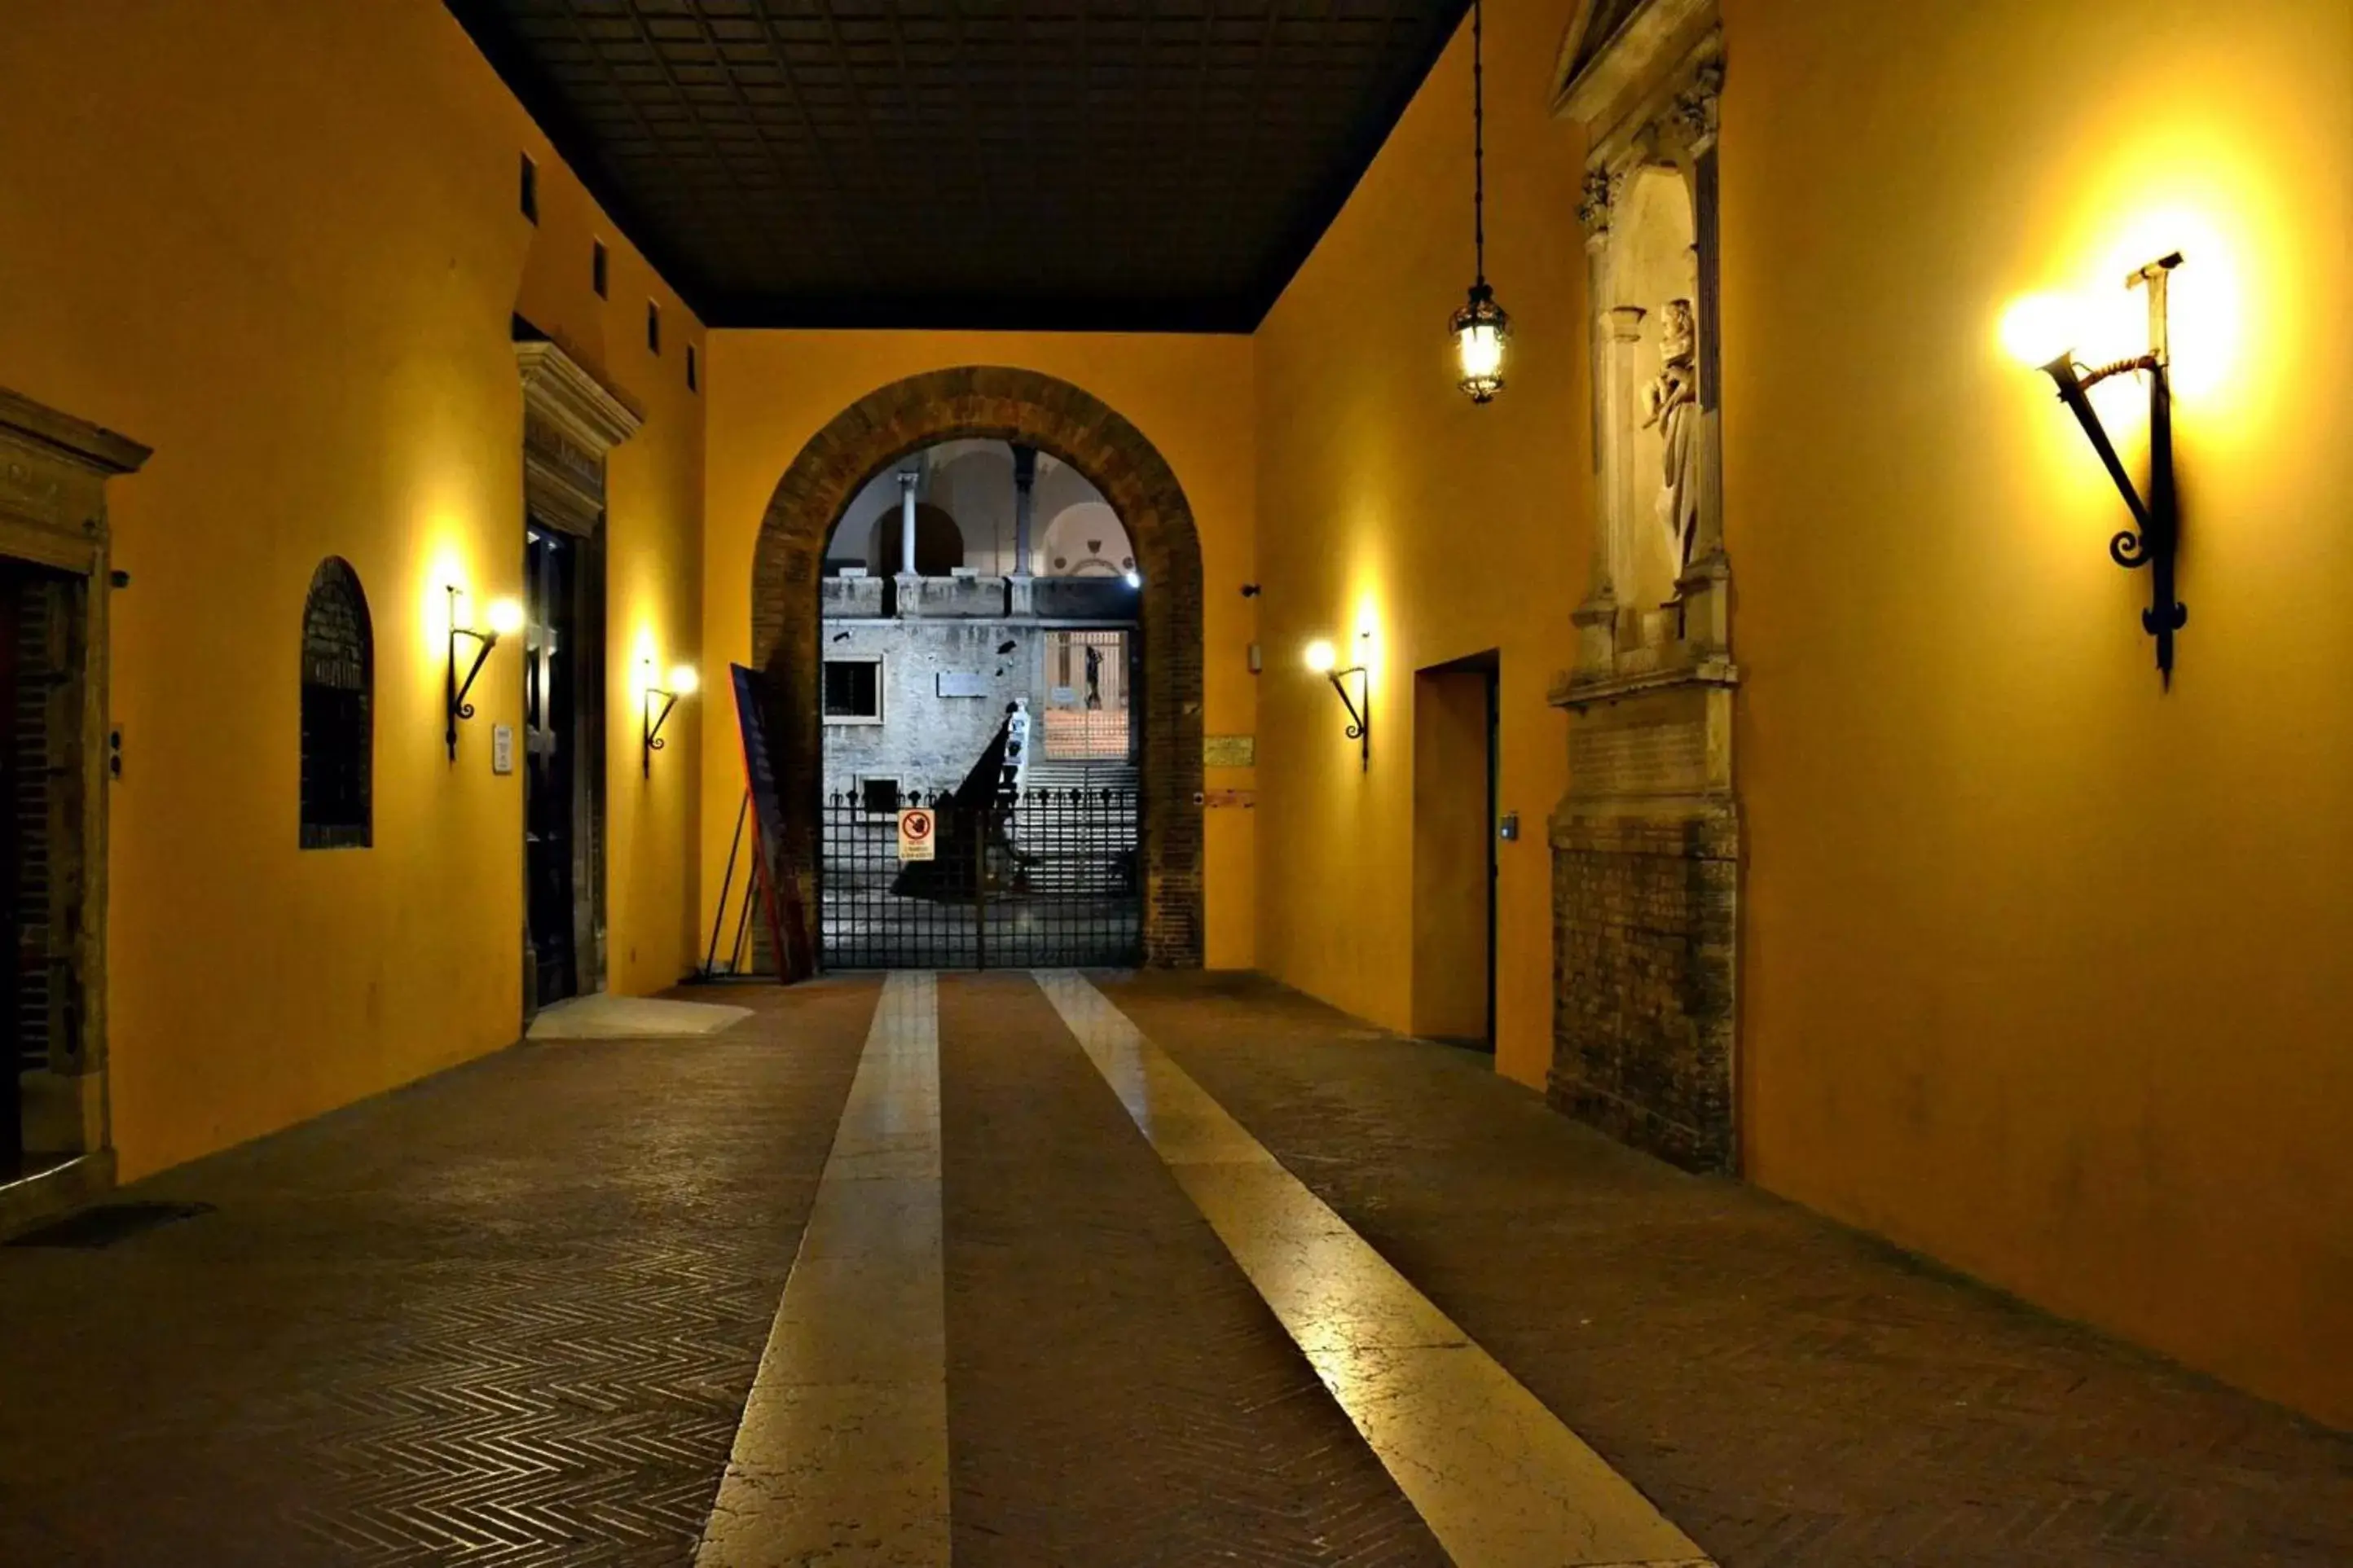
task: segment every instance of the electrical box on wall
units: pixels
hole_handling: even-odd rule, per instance
[[[513,757],[514,726],[504,724],[493,726],[491,753],[492,770],[495,774],[511,774],[514,771]]]

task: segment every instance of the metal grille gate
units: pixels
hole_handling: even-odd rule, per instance
[[[897,815],[846,792],[824,801],[821,928],[824,963],[833,969],[1041,967],[1126,967],[1141,961],[1139,797],[1133,789],[1028,790],[976,805],[960,803],[953,792],[903,796],[901,806],[930,806],[938,813],[934,860],[900,862]]]

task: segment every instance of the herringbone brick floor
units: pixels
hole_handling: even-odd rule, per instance
[[[860,980],[728,995],[760,1016],[718,1038],[525,1047],[147,1183],[126,1196],[208,1203],[214,1211],[94,1252],[0,1247],[0,1564],[274,1568],[282,1563],[686,1565],[715,1489],[875,1005],[877,984]],[[2353,1564],[2353,1440],[1953,1279],[1745,1187],[1681,1176],[1564,1121],[1466,1053],[1388,1037],[1263,983],[1153,975],[1106,984],[1111,998],[1416,1285],[1727,1567]],[[949,1464],[955,1554],[965,1564],[1439,1563],[1440,1552],[1029,981],[951,976],[940,985]]]
[[[876,984],[861,980],[754,997],[762,1014],[718,1038],[525,1046],[148,1182],[129,1195],[200,1200],[216,1211],[96,1251],[0,1247],[0,1563],[28,1568],[334,1564],[682,1564],[692,1557],[872,1011]]]
[[[1149,974],[1106,985],[1106,994],[1340,1215],[1726,1568],[1854,1568],[1873,1564],[2039,1568],[2353,1564],[2353,1440],[1972,1285],[1921,1269],[1886,1248],[1741,1184],[1683,1176],[1556,1115],[1473,1053],[1383,1035],[1297,994],[1253,979]]]

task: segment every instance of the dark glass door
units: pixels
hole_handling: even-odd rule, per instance
[[[527,533],[524,679],[524,742],[528,943],[534,989],[529,1002],[534,1008],[579,994],[581,965],[576,939],[575,832],[580,750],[576,620],[580,565],[578,544],[567,535],[533,527]]]

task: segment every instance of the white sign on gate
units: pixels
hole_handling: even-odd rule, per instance
[[[902,862],[934,859],[935,816],[930,808],[907,808],[900,811],[898,816],[899,858]]]

